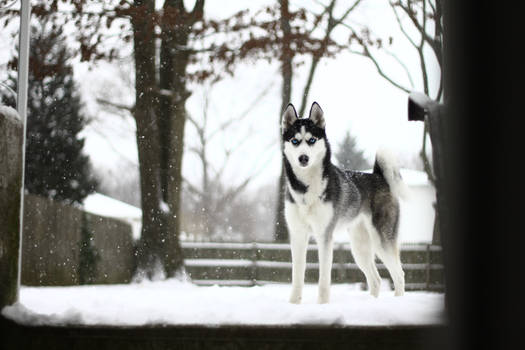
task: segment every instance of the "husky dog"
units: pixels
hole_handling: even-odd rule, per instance
[[[376,255],[381,259],[387,268],[394,282],[396,296],[404,295],[404,273],[402,269],[397,241],[400,209],[398,199],[404,189],[400,173],[393,163],[382,151],[377,153],[373,173],[365,173],[349,170],[343,170],[332,164],[330,146],[325,133],[325,121],[322,108],[314,101],[308,118],[299,118],[293,105],[289,104],[282,117],[282,135],[284,163],[286,173],[285,216],[290,235],[292,259],[293,265],[291,303],[301,303],[306,263],[306,255],[309,238],[313,234],[318,244],[319,266],[319,280],[318,303],[329,303],[333,249],[333,233],[335,229],[347,229],[350,235],[351,251],[356,263],[365,275],[371,294],[376,298],[379,293],[381,279],[374,261]]]

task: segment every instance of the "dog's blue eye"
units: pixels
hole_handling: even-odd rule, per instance
[[[312,139],[311,137],[308,141],[309,144],[314,144],[316,141],[316,139],[312,137]]]
[[[291,140],[292,144],[296,145],[300,142],[298,140],[294,138],[294,139]]]

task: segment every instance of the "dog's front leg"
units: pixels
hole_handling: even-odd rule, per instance
[[[318,242],[319,264],[319,282],[318,299],[318,303],[322,304],[329,303],[330,297],[331,274],[333,259],[333,241],[331,232],[327,235],[325,237],[321,237]]]
[[[289,302],[297,304],[301,303],[302,295],[302,290],[304,285],[304,281],[306,265],[306,259],[308,240],[308,234],[306,230],[291,230],[290,235],[292,262],[292,291]]]
[[[302,218],[300,210],[296,205],[286,201],[285,204],[285,216],[289,230],[291,250],[292,260],[292,292],[290,298],[291,303],[300,304],[302,297],[302,290],[304,285],[304,281],[306,265],[307,246],[311,230]]]

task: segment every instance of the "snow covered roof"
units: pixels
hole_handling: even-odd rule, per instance
[[[142,211],[141,209],[118,200],[99,193],[94,193],[85,198],[83,207],[86,212],[102,216],[118,219],[126,222],[130,224],[132,228],[132,236],[134,240],[139,240],[142,224]]]
[[[140,219],[142,216],[142,211],[141,209],[118,200],[99,193],[94,193],[85,198],[84,203],[84,211],[101,216],[123,219],[134,219],[132,218]]]

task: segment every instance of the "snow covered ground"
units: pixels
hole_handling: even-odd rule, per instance
[[[306,285],[301,305],[288,304],[290,285],[270,285],[250,287],[223,287],[215,286],[203,287],[176,280],[167,281],[145,282],[127,285],[109,285],[62,287],[21,287],[19,303],[2,309],[2,314],[18,322],[27,324],[136,325],[166,324],[173,325],[193,324],[214,326],[239,324],[254,325],[292,325],[296,324],[351,325],[378,325],[435,324],[442,323],[443,294],[426,292],[408,292],[402,297],[394,297],[387,284],[378,298],[374,298],[360,288],[360,284],[346,284],[332,285],[332,295],[330,304],[320,305],[316,303],[317,285]]]

